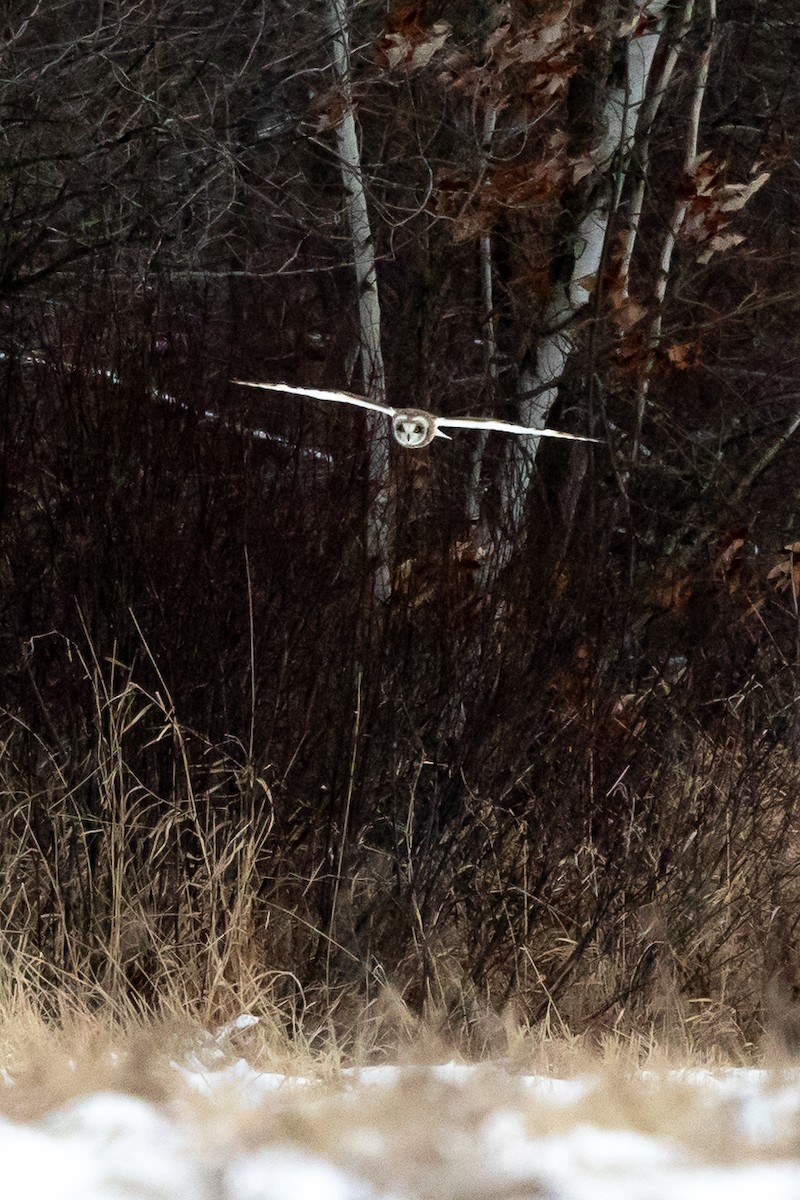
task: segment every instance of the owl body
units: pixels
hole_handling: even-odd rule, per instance
[[[532,437],[551,437],[584,442],[597,442],[598,439],[542,428],[529,427],[487,418],[460,418],[440,417],[425,410],[413,408],[396,409],[350,393],[300,387],[280,383],[271,384],[234,380],[239,385],[305,396],[323,400],[343,403],[383,413],[390,417],[393,435],[398,443],[406,449],[417,449],[429,445],[435,437],[449,438],[442,428],[458,428],[490,430]]]

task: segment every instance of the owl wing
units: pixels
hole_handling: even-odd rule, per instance
[[[281,383],[271,384],[236,380],[231,381],[239,385],[293,394],[330,401],[345,403],[394,416],[396,410],[387,406],[378,404],[356,395],[345,392],[338,392],[309,388],[293,386]]]
[[[599,439],[554,430],[529,427],[487,418],[443,418],[437,417],[437,426],[463,428],[474,428],[498,431],[538,437],[550,437],[588,442],[599,442]]]

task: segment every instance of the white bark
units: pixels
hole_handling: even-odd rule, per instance
[[[647,100],[642,107],[637,127],[636,149],[638,162],[638,175],[628,206],[628,226],[625,237],[620,272],[623,297],[629,294],[630,269],[640,225],[650,166],[650,143],[653,126],[663,98],[669,86],[694,14],[695,0],[685,0],[679,24],[664,61],[660,75]],[[654,55],[663,31],[664,18],[661,17],[657,31],[637,41],[651,43],[639,49],[643,67],[648,57],[651,68]]]
[[[386,404],[386,384],[381,345],[381,317],[374,246],[371,229],[352,94],[347,0],[327,0],[327,15],[331,38],[332,65],[344,102],[342,115],[335,131],[353,252],[358,300],[360,353],[364,394],[381,404]],[[391,524],[389,477],[389,435],[386,422],[372,415],[368,420],[370,444],[369,462],[370,502],[367,530],[367,547],[369,559],[374,566],[374,589],[377,600],[387,600],[391,589],[390,553],[391,545]]]
[[[560,380],[574,347],[574,332],[570,324],[575,314],[589,302],[591,295],[586,282],[591,277],[596,277],[601,264],[609,216],[608,205],[601,203],[583,219],[576,236],[576,249],[572,277],[568,286],[555,285],[543,322],[552,331],[539,339],[534,368],[522,371],[519,382],[520,399],[519,408],[521,423],[533,428],[547,427],[550,412],[557,399]],[[539,439],[515,439],[508,444],[506,468],[501,483],[501,499],[508,555],[522,523],[528,493],[533,476]]]
[[[625,179],[626,166],[635,142],[637,121],[645,101],[655,55],[665,20],[666,0],[645,0],[637,4],[638,13],[658,17],[655,28],[639,37],[633,37],[635,25],[626,30],[626,77],[623,87],[609,87],[602,117],[603,137],[593,152],[598,172],[594,206],[584,217],[576,233],[572,273],[568,283],[556,285],[543,316],[544,332],[536,348],[533,366],[522,372],[519,383],[521,422],[541,429],[548,423],[550,411],[557,400],[560,381],[575,345],[575,318],[588,304],[601,269],[611,213],[619,199]],[[509,558],[522,525],[528,494],[535,469],[538,441],[517,439],[509,443],[501,488],[502,540],[494,567],[502,567]]]

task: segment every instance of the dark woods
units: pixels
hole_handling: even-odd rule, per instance
[[[7,5],[1,62],[0,376],[3,394],[0,469],[2,782],[0,904],[6,948],[50,979],[84,977],[152,999],[166,976],[184,970],[206,994],[252,976],[292,1004],[395,985],[408,1000],[469,1020],[512,1001],[525,1016],[599,1028],[632,1016],[752,1039],[769,1019],[791,1039],[797,944],[796,822],[800,551],[796,488],[798,136],[800,28],[792,4],[682,4],[372,3],[186,5]],[[348,19],[350,83],[377,276],[388,401],[450,413],[534,419],[603,440],[591,447],[460,434],[416,454],[393,448],[385,479],[369,471],[369,424],[362,411],[234,388],[232,377],[361,390],[359,303],[346,187],[335,136],[348,102],[331,65],[331,20]],[[379,487],[385,501],[390,597],[376,601],[368,527]]]

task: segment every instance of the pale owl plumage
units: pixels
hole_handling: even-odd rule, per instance
[[[441,417],[420,409],[409,408],[399,409],[379,404],[357,395],[350,393],[294,386],[281,383],[272,384],[235,380],[234,384],[310,397],[322,400],[344,403],[383,413],[391,418],[392,431],[397,443],[406,448],[420,448],[426,446],[436,437],[448,438],[448,434],[442,431],[446,428],[463,428],[505,432],[523,436],[550,437],[594,443],[597,439],[549,429],[540,429],[487,418],[457,418]]]

